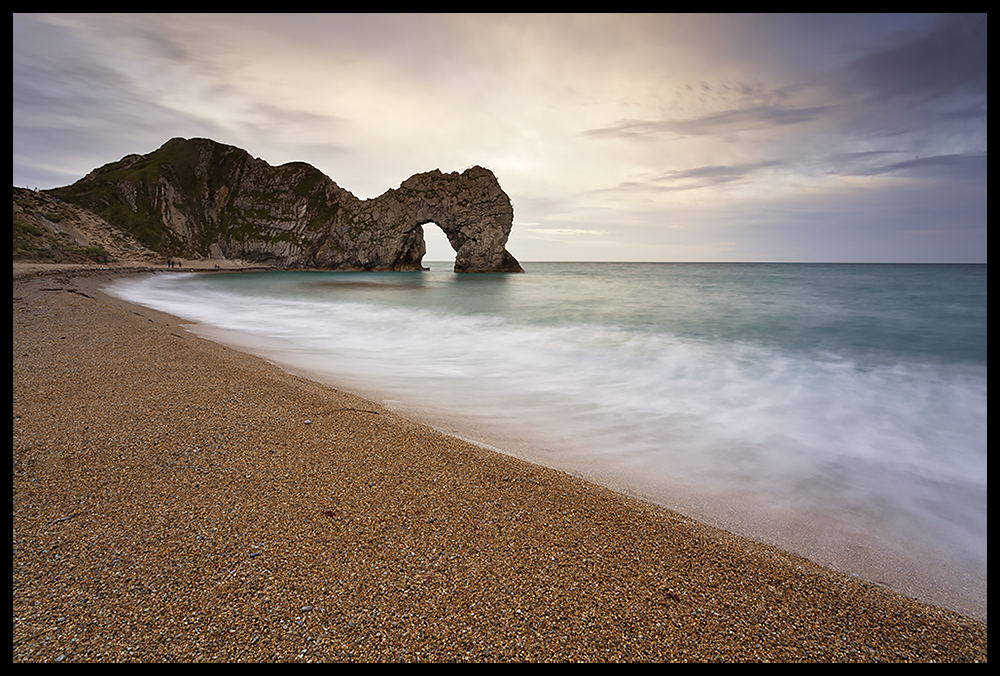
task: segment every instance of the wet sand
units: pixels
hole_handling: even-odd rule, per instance
[[[17,277],[13,289],[13,661],[986,661],[986,624],[926,604],[568,475],[480,448],[398,416],[372,403],[287,373],[262,360],[192,335],[175,318],[104,295],[99,288],[126,271],[56,272]]]

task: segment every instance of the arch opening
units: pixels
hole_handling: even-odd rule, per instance
[[[454,266],[456,253],[443,230],[433,221],[421,222],[425,245],[425,253],[421,263],[423,267],[430,269],[447,269],[452,270]]]

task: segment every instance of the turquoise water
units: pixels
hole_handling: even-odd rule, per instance
[[[444,265],[426,272],[374,273],[292,272],[157,275],[116,286],[116,294],[227,333],[212,335],[266,356],[287,368],[363,394],[454,434],[642,496],[711,523],[784,546],[833,567],[865,576],[942,604],[985,616],[987,467],[986,454],[986,265],[532,263],[519,275],[456,275]]]

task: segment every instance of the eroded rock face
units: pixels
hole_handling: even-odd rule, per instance
[[[378,260],[377,265],[394,269],[410,269],[418,266],[425,252],[422,226],[433,222],[443,230],[456,253],[455,272],[519,272],[523,269],[505,247],[512,226],[513,210],[510,200],[490,170],[476,166],[461,173],[445,174],[437,170],[412,176],[397,189],[390,190],[377,198],[359,202],[339,214],[330,237],[316,253],[315,262],[318,267],[342,267],[351,263],[338,255],[344,248],[357,249],[347,234],[353,226],[360,226],[362,231],[382,233],[383,241],[374,247],[362,247],[371,260]]]
[[[163,254],[240,259],[265,262],[282,267],[360,270],[420,270],[425,248],[422,226],[434,222],[445,232],[456,253],[456,272],[522,272],[522,268],[506,248],[513,220],[513,206],[492,172],[478,165],[460,173],[429,172],[417,174],[375,199],[361,200],[306,163],[291,163],[274,167],[240,149],[205,139],[173,139],[150,155],[132,155],[98,169],[71,186],[51,191],[62,199],[84,206],[133,234],[147,246]]]

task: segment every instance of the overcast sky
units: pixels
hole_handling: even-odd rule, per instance
[[[96,167],[131,153],[150,153],[172,137],[206,137],[242,148],[272,164],[305,160],[361,198],[374,197],[422,170],[461,171],[475,163],[493,169],[515,206],[514,228],[507,248],[520,260],[774,261],[987,261],[987,131],[986,16],[916,15],[154,15],[13,15],[13,185],[46,188],[70,184]],[[441,237],[428,240],[428,261],[452,256]]]

